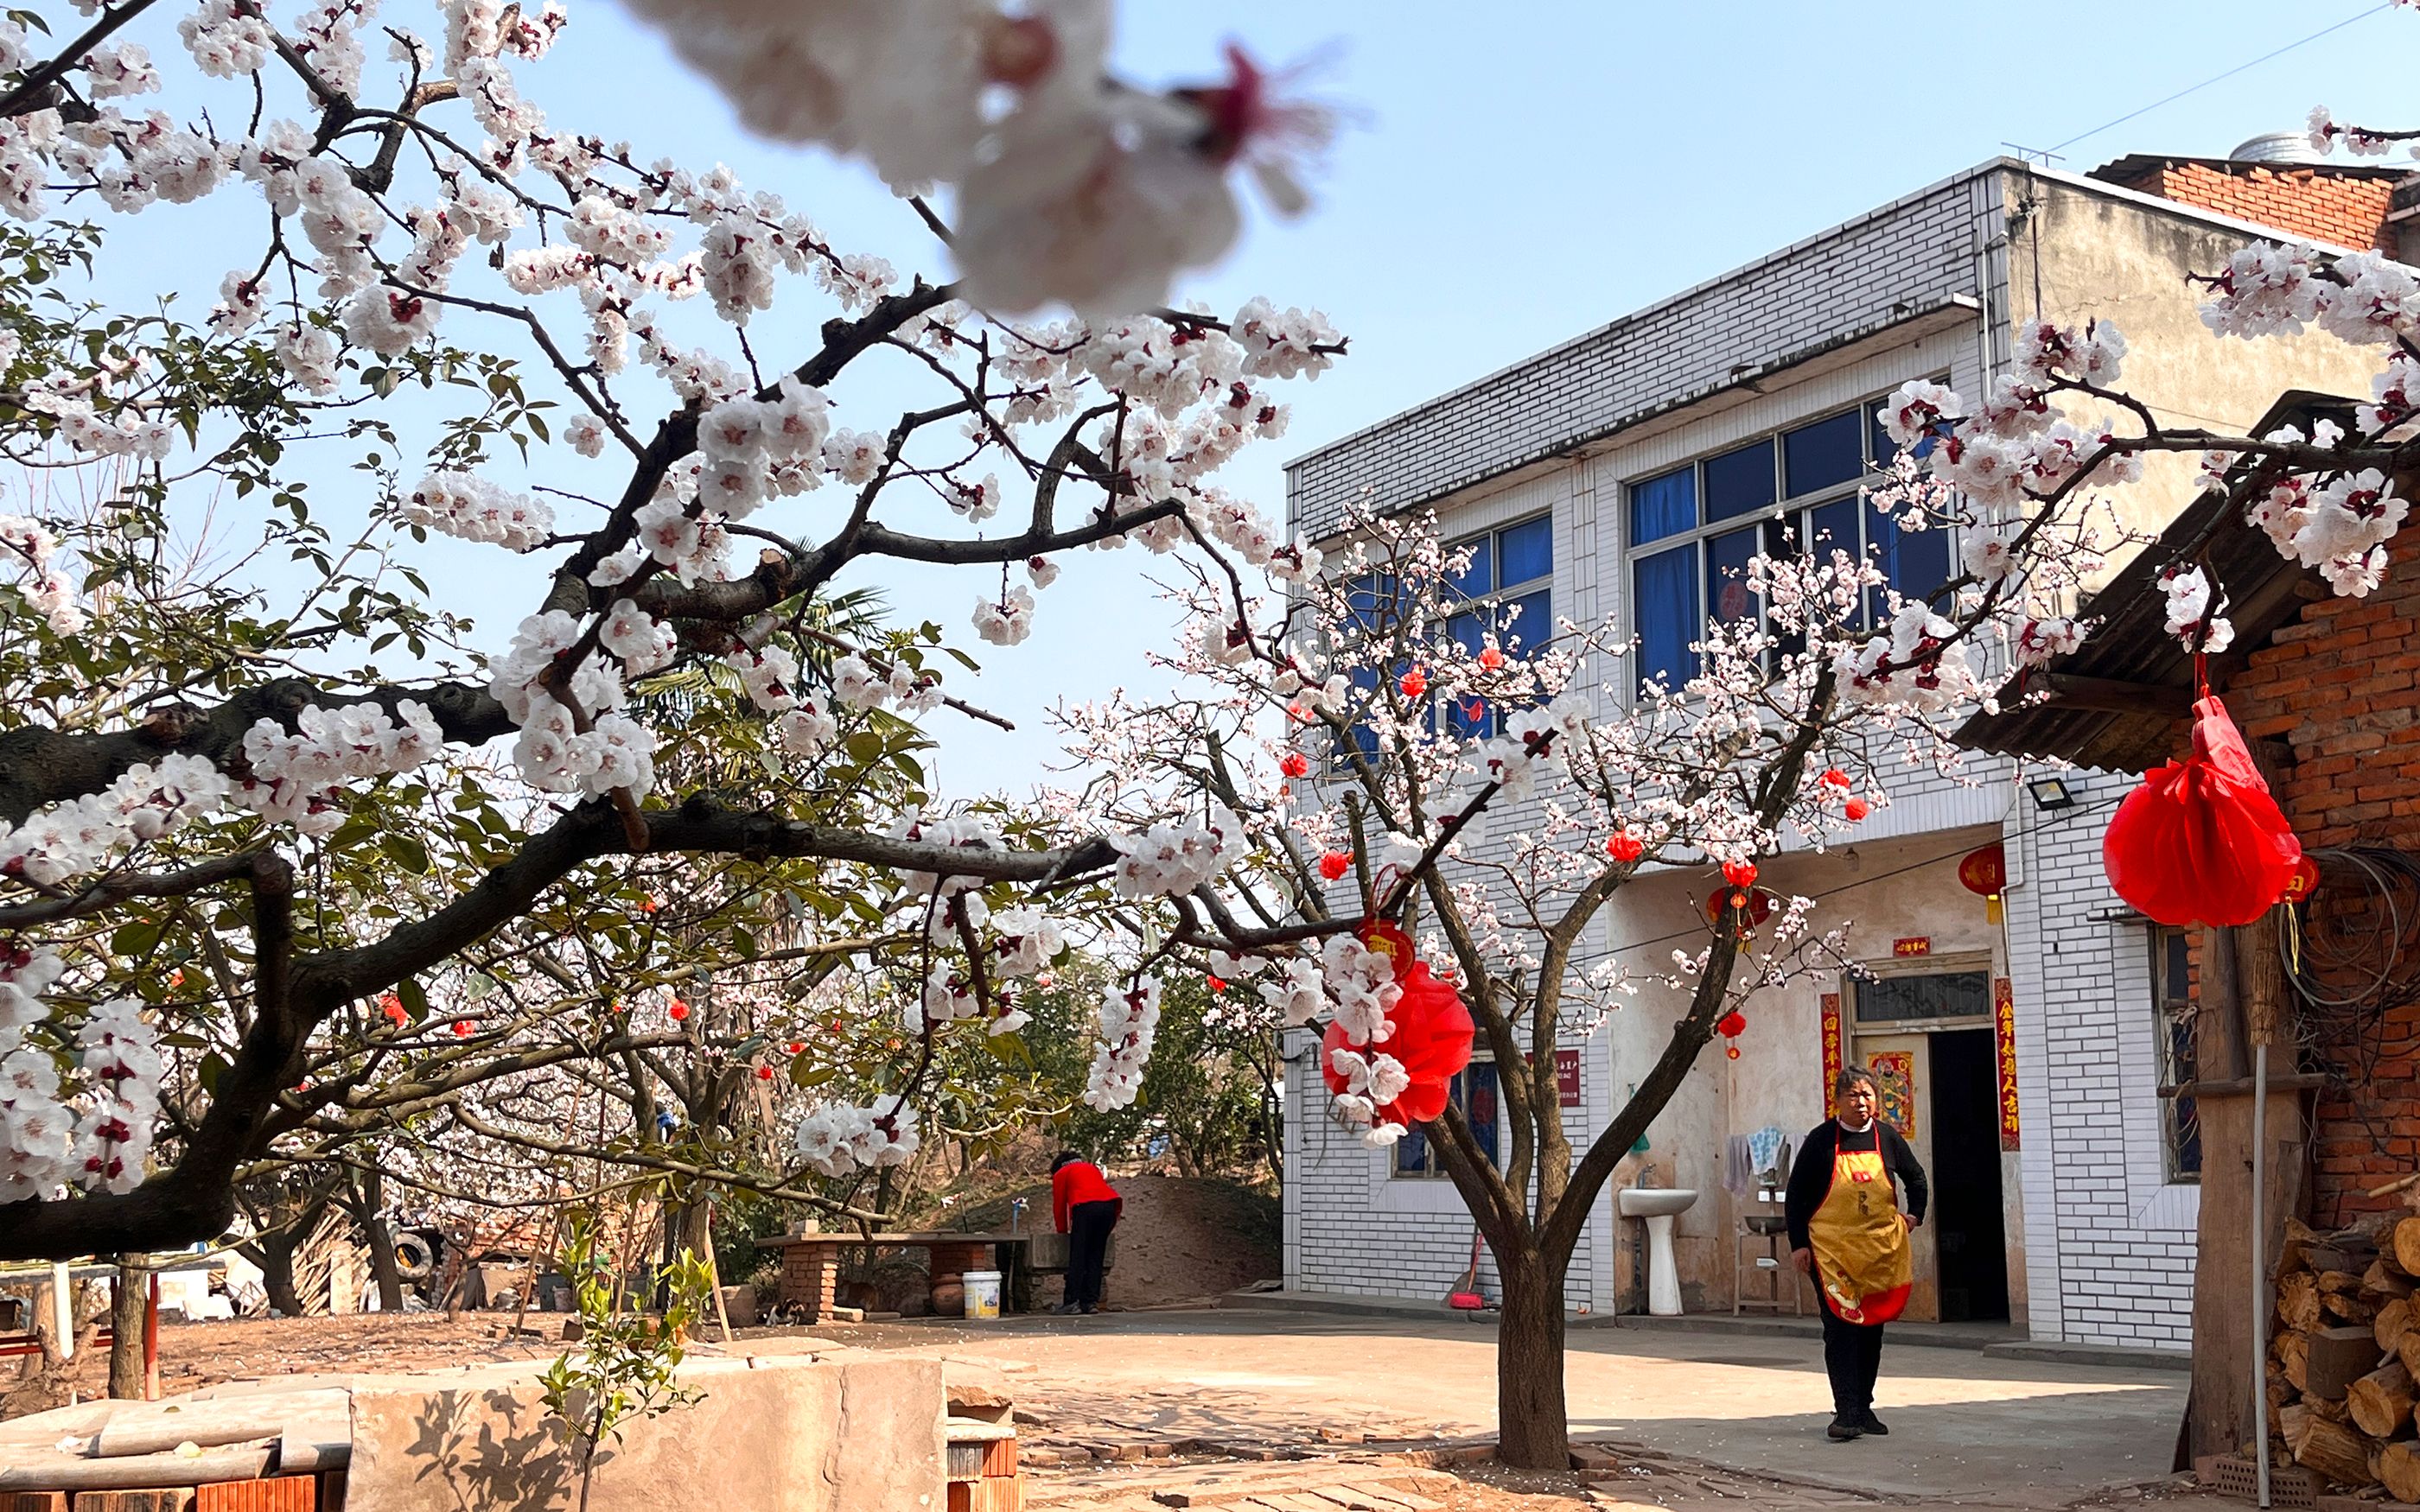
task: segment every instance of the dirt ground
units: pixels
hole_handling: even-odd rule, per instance
[[[293,1373],[359,1371],[396,1372],[552,1357],[563,1346],[547,1340],[495,1337],[498,1326],[511,1324],[512,1314],[467,1314],[452,1323],[442,1314],[365,1315],[340,1318],[245,1319],[163,1325],[159,1339],[163,1395],[177,1395],[228,1381]],[[76,1387],[85,1397],[107,1395],[107,1350],[94,1350],[77,1360]],[[559,1331],[562,1315],[530,1314],[529,1326]],[[1,1376],[15,1362],[0,1362]]]

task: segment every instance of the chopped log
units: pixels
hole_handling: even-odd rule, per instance
[[[2315,1282],[2321,1293],[2353,1293],[2361,1290],[2362,1276],[2351,1270],[2329,1270],[2315,1273]]]
[[[2272,1348],[2283,1375],[2295,1391],[2306,1393],[2309,1347],[2308,1335],[2294,1332],[2282,1332],[2273,1337]]]
[[[2288,1217],[2284,1225],[2284,1235],[2272,1275],[2281,1278],[2299,1270],[2307,1270],[2307,1247],[2318,1239],[2315,1231],[2299,1220]]]
[[[2392,1265],[2386,1257],[2381,1257],[2370,1264],[2362,1278],[2364,1292],[2381,1298],[2410,1298],[2414,1290],[2414,1283]]]
[[[2397,1343],[2397,1354],[2407,1368],[2414,1371],[2416,1379],[2420,1379],[2420,1319],[2415,1319],[2415,1326],[2408,1327]]]
[[[2392,1231],[2392,1252],[2397,1266],[2407,1275],[2420,1277],[2420,1216],[2402,1218]]]
[[[2393,1499],[2400,1503],[2420,1502],[2420,1443],[2406,1440],[2389,1443],[2382,1450],[2380,1458],[2380,1475]]]
[[[2399,1360],[2389,1363],[2349,1385],[2346,1398],[2351,1420],[2365,1434],[2381,1439],[2390,1438],[2412,1420],[2414,1396],[2413,1378]]]
[[[2293,1450],[2296,1462],[2340,1486],[2354,1489],[2369,1483],[2369,1444],[2361,1433],[2346,1426],[2332,1422],[2314,1414],[2305,1421],[2303,1443]]]
[[[2345,1293],[2324,1293],[2321,1300],[2324,1312],[2329,1318],[2347,1323],[2371,1324],[2378,1311],[2378,1305],[2367,1299]]]
[[[2284,1327],[2306,1333],[2316,1331],[2325,1326],[2324,1314],[2315,1276],[2306,1272],[2287,1275],[2279,1282],[2277,1309],[2279,1320]]]
[[[2308,1334],[2308,1353],[2303,1390],[2311,1396],[2331,1401],[2342,1399],[2351,1382],[2377,1368],[2381,1360],[2370,1327],[2330,1327]]]
[[[2314,1398],[2305,1398],[2307,1405],[2315,1416],[2333,1423],[2345,1424],[2350,1422],[2350,1411],[2344,1399]]]
[[[2408,1299],[2397,1298],[2388,1301],[2381,1306],[2372,1320],[2373,1335],[2382,1351],[2396,1353],[2400,1338],[2412,1327],[2413,1306]]]

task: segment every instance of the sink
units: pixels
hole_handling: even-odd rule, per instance
[[[1617,1211],[1623,1216],[1642,1219],[1646,1227],[1649,1310],[1652,1316],[1679,1316],[1683,1310],[1671,1234],[1673,1217],[1692,1206],[1699,1194],[1690,1189],[1625,1187],[1617,1190]]]
[[[1621,1216],[1647,1218],[1676,1215],[1692,1206],[1699,1195],[1696,1191],[1687,1189],[1649,1188],[1625,1187],[1617,1190],[1617,1208]]]

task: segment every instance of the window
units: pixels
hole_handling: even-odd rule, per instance
[[[1945,531],[1902,532],[1889,517],[1860,499],[1857,488],[1869,471],[1888,467],[1897,451],[1880,424],[1882,401],[1872,401],[1632,484],[1628,489],[1631,598],[1639,685],[1679,686],[1699,672],[1699,658],[1691,647],[1708,625],[1760,624],[1762,606],[1748,590],[1745,567],[1755,556],[1838,549],[1870,559],[1901,593],[1924,595],[1950,579],[1950,543]],[[1867,613],[1878,615],[1883,601],[1878,591]]]
[[[1446,632],[1460,647],[1476,654],[1492,633],[1506,656],[1528,656],[1554,634],[1550,587],[1553,568],[1552,516],[1540,516],[1457,544],[1452,549],[1470,552],[1469,567],[1450,585],[1470,607],[1450,618]],[[1459,737],[1487,737],[1497,733],[1497,714],[1481,700],[1466,695],[1462,700],[1449,702],[1443,713],[1450,733]]]
[[[1498,1138],[1499,1112],[1496,1068],[1491,1060],[1473,1060],[1451,1083],[1449,1096],[1453,1106],[1461,1110],[1475,1140],[1492,1165],[1500,1165]],[[1432,1157],[1427,1137],[1419,1126],[1407,1130],[1392,1148],[1394,1177],[1423,1178],[1447,1176],[1441,1163]]]
[[[1973,971],[1885,976],[1854,981],[1855,1019],[1861,1025],[1987,1016],[1992,1011],[1987,971]]]
[[[2192,937],[2186,929],[2163,927],[2151,931],[2152,995],[2162,1085],[2180,1088],[2196,1078],[2194,1026],[2196,1005]],[[2199,1181],[2202,1163],[2195,1100],[2188,1095],[2172,1095],[2163,1099],[2163,1137],[2166,1179],[2173,1182]]]

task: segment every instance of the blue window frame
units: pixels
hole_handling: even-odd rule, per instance
[[[1456,544],[1455,552],[1468,551],[1469,565],[1452,580],[1453,589],[1472,606],[1450,618],[1445,631],[1450,640],[1475,655],[1492,633],[1507,656],[1528,656],[1554,635],[1551,586],[1554,547],[1552,516],[1544,514]],[[1467,695],[1449,702],[1440,713],[1451,733],[1466,738],[1491,736],[1497,730],[1497,713],[1481,700]]]
[[[1694,644],[1707,625],[1759,621],[1763,606],[1746,588],[1745,565],[1757,553],[1838,549],[1872,561],[1901,594],[1929,596],[1952,577],[1952,544],[1947,530],[1905,531],[1882,511],[1861,502],[1857,489],[1869,470],[1886,468],[1898,453],[1879,423],[1884,402],[1876,399],[1630,484],[1628,493],[1631,609],[1638,687],[1659,682],[1677,689],[1700,670]],[[1878,589],[1866,612],[1877,617],[1885,599]],[[1929,437],[1915,449],[1920,456],[1933,444]]]
[[[1474,1060],[1451,1080],[1449,1096],[1450,1103],[1462,1112],[1477,1144],[1492,1165],[1500,1165],[1499,1135],[1500,1115],[1496,1065],[1489,1060]],[[1426,1134],[1418,1126],[1409,1129],[1393,1147],[1393,1174],[1399,1177],[1445,1177],[1442,1165],[1430,1152]]]

